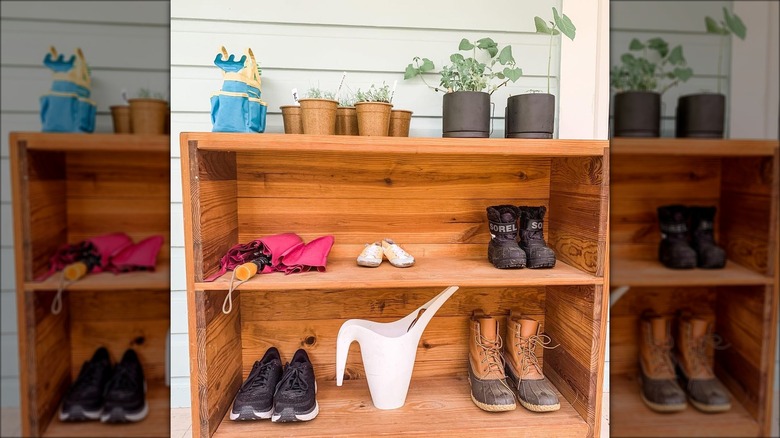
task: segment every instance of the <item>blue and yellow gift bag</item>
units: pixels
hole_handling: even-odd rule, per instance
[[[244,54],[237,62],[234,55],[228,55],[227,50],[223,46],[213,62],[223,71],[223,84],[221,90],[211,95],[211,118],[213,126],[213,132],[252,132],[261,133],[265,131],[267,108],[267,104],[260,99],[261,91],[261,83],[260,76],[252,50],[248,48]]]
[[[66,61],[62,54],[58,54],[55,48],[51,47],[50,52],[45,56],[43,64],[54,72],[51,90],[40,98],[40,112],[43,132],[75,132],[90,133],[94,131],[96,114],[96,103],[90,99],[91,87],[90,73],[81,49],[77,49],[75,54]]]

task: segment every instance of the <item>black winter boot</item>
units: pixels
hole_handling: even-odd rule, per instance
[[[518,246],[517,239],[518,230],[517,223],[519,213],[516,207],[511,205],[499,205],[486,208],[489,222],[489,227],[492,238],[488,247],[488,259],[495,267],[500,269],[517,268],[522,268],[526,266],[526,253]]]
[[[521,206],[517,208],[520,210],[520,248],[526,252],[528,268],[551,268],[555,266],[556,260],[555,252],[546,245],[543,234],[543,222],[546,211],[546,207],[542,206],[536,207]]]
[[[664,266],[674,269],[693,269],[696,265],[696,253],[691,247],[688,242],[687,215],[687,209],[682,205],[669,205],[662,206],[657,209],[662,239],[659,245],[659,260]]]
[[[716,244],[714,239],[713,226],[716,211],[716,207],[690,207],[689,210],[690,215],[691,245],[697,254],[697,266],[701,268],[710,269],[719,269],[724,267],[726,262],[726,254],[724,249]]]

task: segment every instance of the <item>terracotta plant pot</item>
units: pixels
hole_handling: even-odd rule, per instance
[[[408,137],[409,133],[412,111],[406,110],[392,110],[391,115],[389,132],[389,136],[394,137]]]
[[[133,134],[160,135],[165,134],[166,120],[169,114],[167,101],[156,99],[130,99],[131,126]]]
[[[614,137],[660,137],[661,102],[661,97],[659,93],[647,91],[628,91],[615,94],[614,99]]]
[[[529,93],[509,97],[507,102],[505,138],[531,138],[552,139],[554,128],[555,96],[547,93]]]
[[[132,133],[130,105],[119,105],[117,106],[111,106],[112,119],[113,123],[114,133]]]
[[[285,134],[303,134],[303,129],[301,113],[301,107],[297,105],[280,106],[282,113]]]
[[[725,98],[724,94],[708,93],[679,96],[676,112],[676,137],[705,138],[723,138],[725,118]]]
[[[470,138],[486,138],[490,136],[490,95],[485,92],[458,91],[452,93],[448,93],[443,96],[443,137]]]
[[[392,104],[383,102],[359,102],[355,104],[357,112],[358,126],[359,135],[364,136],[388,136],[391,116]]]
[[[323,99],[300,99],[299,102],[301,109],[302,125],[304,134],[325,135],[335,135],[336,131],[336,111],[338,104],[337,100]]]
[[[340,107],[337,108],[336,117],[336,135],[358,135],[358,128],[357,111],[355,107]]]

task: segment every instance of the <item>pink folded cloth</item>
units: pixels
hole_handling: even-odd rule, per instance
[[[154,271],[156,264],[158,254],[164,241],[164,237],[160,235],[156,235],[147,238],[135,244],[131,245],[125,247],[112,257],[108,269],[115,273],[143,270],[150,271]]]
[[[270,258],[270,265],[265,265],[260,273],[281,272],[288,274],[308,271],[314,269],[320,272],[325,271],[328,256],[334,242],[334,236],[325,236],[317,238],[307,244],[295,233],[286,233],[264,237],[244,244],[238,244],[230,248],[227,253],[220,261],[220,268],[218,272],[208,277],[205,281],[213,281],[228,271],[232,270],[241,265],[265,256]]]
[[[327,258],[334,242],[334,236],[325,236],[314,239],[307,244],[301,243],[289,249],[280,257],[281,262],[277,269],[288,274],[308,271],[314,269],[320,272],[324,272],[326,268]]]
[[[220,261],[220,268],[218,272],[204,280],[208,282],[213,281],[228,271],[234,269],[243,264],[257,259],[263,256],[271,257],[271,265],[265,266],[262,272],[266,273],[275,271],[274,267],[279,264],[279,258],[289,249],[304,242],[297,234],[291,233],[285,233],[265,237],[251,241],[245,244],[237,244],[230,248],[226,254]]]
[[[90,238],[75,244],[67,244],[62,246],[50,259],[50,270],[36,279],[36,281],[40,281],[46,279],[54,273],[63,269],[70,264],[81,261],[87,265],[87,272],[96,273],[102,272],[108,270],[111,262],[111,258],[128,246],[132,245],[132,239],[124,233],[113,233]]]

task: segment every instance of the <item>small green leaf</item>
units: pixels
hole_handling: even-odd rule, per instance
[[[554,20],[558,29],[571,40],[574,40],[576,32],[576,28],[572,22],[564,13],[561,17],[555,7],[553,7],[553,12]]]
[[[460,42],[459,46],[459,50],[471,50],[475,47],[474,46],[468,39],[464,38]]]
[[[450,61],[456,64],[457,64],[464,61],[465,58],[461,54],[457,53],[450,55]]]
[[[651,39],[647,41],[647,47],[656,51],[657,51],[662,58],[668,54],[668,43],[661,38],[656,37]]]
[[[691,68],[675,68],[673,71],[674,75],[678,78],[684,82],[688,80],[689,78],[693,76],[693,72]]]
[[[503,80],[504,78],[505,80],[505,75],[503,73],[499,72],[500,73],[496,73],[496,77]]]
[[[682,48],[679,44],[678,46],[674,47],[670,53],[668,59],[671,64],[675,65],[685,63],[685,59],[683,55]]]
[[[621,60],[623,63],[630,64],[634,63],[636,60],[636,59],[633,55],[629,53],[626,53],[621,56]]]
[[[503,74],[510,80],[515,83],[522,75],[522,69],[520,68],[515,68],[511,69],[507,67],[503,70]]]
[[[419,73],[418,69],[417,69],[410,63],[406,68],[404,76],[404,80],[412,78],[418,75]]]
[[[537,16],[534,19],[537,33],[552,34],[552,30],[543,19]]]
[[[728,29],[738,37],[743,40],[745,39],[746,35],[746,27],[739,16],[730,14],[726,7],[723,7],[724,15],[725,22]]]
[[[728,33],[727,31],[719,26],[715,20],[710,17],[705,17],[705,22],[706,32],[714,34],[723,35]]]
[[[495,57],[498,52],[497,46],[490,46],[485,50],[487,50],[491,58]]]
[[[490,38],[483,38],[477,41],[477,47],[481,49],[497,48],[497,44]]]
[[[423,62],[419,69],[421,73],[422,72],[432,71],[435,67],[433,63],[430,59],[427,58],[423,58]]]
[[[629,50],[633,50],[634,51],[639,50],[643,50],[646,46],[636,38],[635,38],[633,39],[632,39],[629,46]]]
[[[512,53],[511,46],[505,46],[501,51],[498,57],[499,62],[503,65],[507,65],[506,64],[514,61],[514,59]]]

